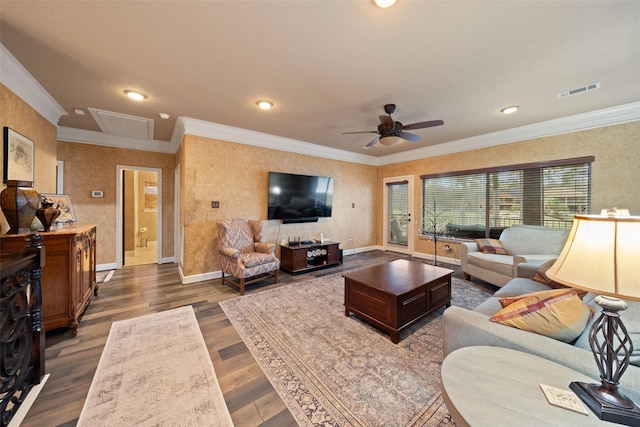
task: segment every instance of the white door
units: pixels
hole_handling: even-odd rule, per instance
[[[384,208],[384,220],[383,229],[385,250],[389,250],[409,254],[413,253],[414,228],[413,223],[413,176],[405,176],[401,177],[384,178],[383,202]]]

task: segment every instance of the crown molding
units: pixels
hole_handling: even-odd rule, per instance
[[[66,127],[58,127],[57,140],[77,143],[81,143],[105,146],[145,151],[175,154],[177,150],[178,146],[172,142],[152,139],[145,139],[135,138],[106,134],[102,132],[84,130]]]
[[[171,141],[141,139],[110,135],[98,132],[65,127],[58,127],[58,140],[165,153],[176,153],[185,134],[209,138],[325,158],[375,166],[385,165],[444,155],[539,138],[631,122],[640,120],[640,102],[622,105],[491,133],[462,139],[381,157],[376,157],[322,146],[297,140],[186,117],[177,117]]]
[[[516,142],[592,129],[626,123],[640,120],[640,101],[627,104],[533,124],[477,136],[466,138],[432,146],[380,157],[377,165],[385,165],[455,153]]]
[[[0,82],[3,84],[50,122],[56,126],[61,116],[68,114],[60,105],[20,63],[9,51],[4,45],[0,43]]]
[[[376,157],[360,154],[301,141],[250,130],[229,126],[186,117],[179,117],[177,120],[184,134],[199,136],[260,147],[343,161],[371,165],[376,165]],[[183,136],[175,132],[172,139],[175,143]]]

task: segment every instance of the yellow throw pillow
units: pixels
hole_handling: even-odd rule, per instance
[[[504,247],[501,241],[497,239],[476,239],[475,241],[479,248],[482,253],[499,254],[504,255],[510,255],[508,251]]]
[[[582,334],[592,314],[592,310],[579,297],[575,289],[555,289],[551,290],[536,292],[516,297],[500,299],[500,303],[504,308],[489,319],[494,322],[550,337],[565,342],[572,342]]]

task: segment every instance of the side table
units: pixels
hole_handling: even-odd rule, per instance
[[[589,414],[585,415],[549,404],[540,387],[540,383],[567,390],[571,381],[598,382],[593,379],[554,362],[526,353],[506,348],[482,346],[459,348],[447,356],[443,362],[441,371],[443,396],[444,401],[457,427],[468,426],[478,427],[489,426],[582,426],[621,426],[617,424],[600,420],[587,408]],[[630,391],[624,390],[626,394],[632,398],[637,398]],[[597,370],[594,360],[594,372]]]

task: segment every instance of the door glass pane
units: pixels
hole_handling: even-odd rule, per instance
[[[407,246],[409,221],[408,210],[408,183],[395,183],[387,185],[388,197],[388,216],[389,220],[387,242],[400,245]]]

